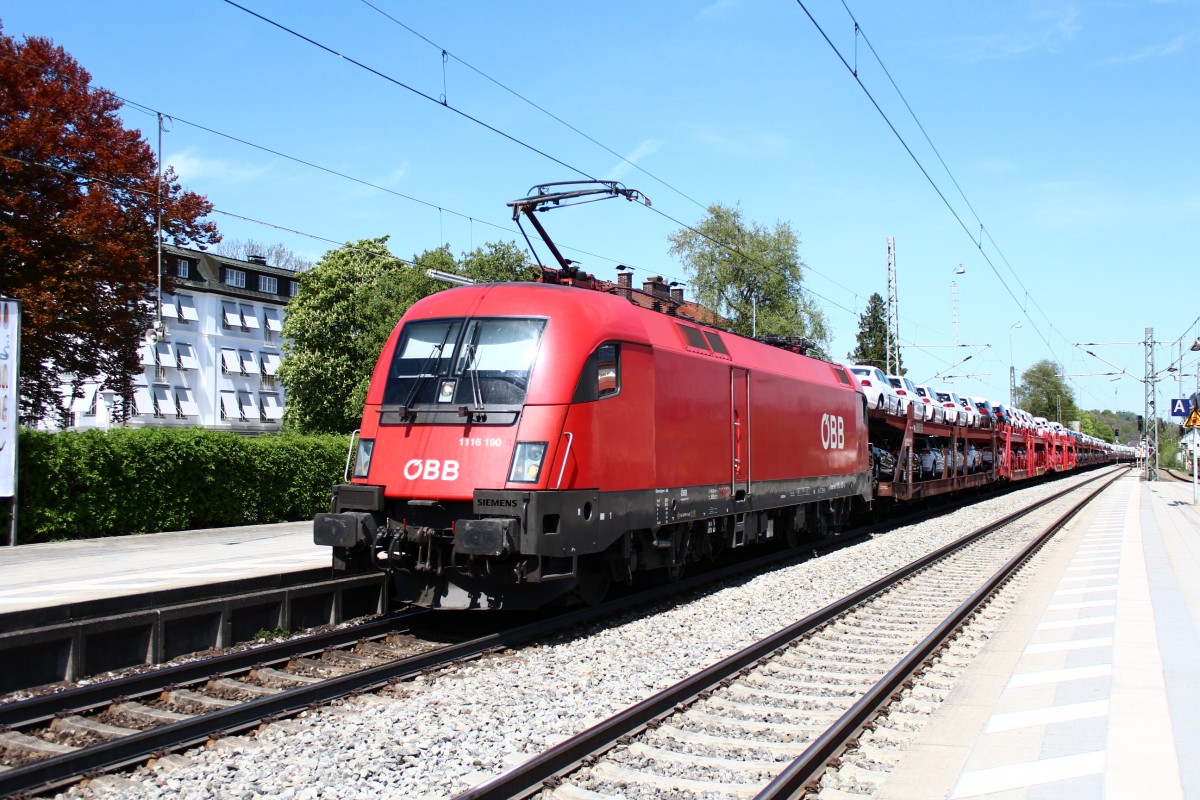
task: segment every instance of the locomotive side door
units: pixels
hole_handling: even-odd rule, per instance
[[[730,371],[731,427],[732,460],[731,469],[731,488],[736,510],[740,510],[749,497],[750,469],[750,415],[748,370],[732,367]]]

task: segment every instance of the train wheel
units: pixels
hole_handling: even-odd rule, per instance
[[[594,606],[603,602],[606,598],[612,583],[609,566],[599,559],[585,558],[580,558],[577,567],[577,591],[582,601],[589,606]]]

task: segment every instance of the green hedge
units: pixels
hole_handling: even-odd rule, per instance
[[[333,435],[271,435],[250,438],[198,428],[142,428],[50,433],[22,428],[20,436],[18,491],[18,539],[23,543],[306,519],[328,508],[332,485],[342,480],[348,444],[348,437]]]

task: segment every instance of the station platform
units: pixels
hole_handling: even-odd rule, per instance
[[[0,617],[15,612],[79,604],[91,601],[159,592],[330,567],[330,550],[312,543],[312,520],[299,522],[111,537],[0,548]]]
[[[383,573],[333,573],[329,549],[312,544],[312,521],[174,532],[0,548],[0,678],[0,694],[148,664],[163,663],[187,654],[239,644],[269,634],[302,630],[383,612],[388,604]]]
[[[1118,481],[1070,523],[1044,551],[1045,559],[1017,602],[910,747],[909,753],[874,797],[907,800],[988,798],[992,800],[1068,800],[1088,798],[1200,798],[1200,650],[1200,507],[1192,504],[1192,484],[1164,480],[1147,484],[1134,473]]]

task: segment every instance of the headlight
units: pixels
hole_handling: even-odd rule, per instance
[[[548,444],[544,442],[517,442],[508,481],[518,483],[536,483],[540,472],[541,465]]]
[[[367,478],[373,451],[373,447],[374,441],[367,439],[359,439],[353,473],[353,477],[358,478]]]

